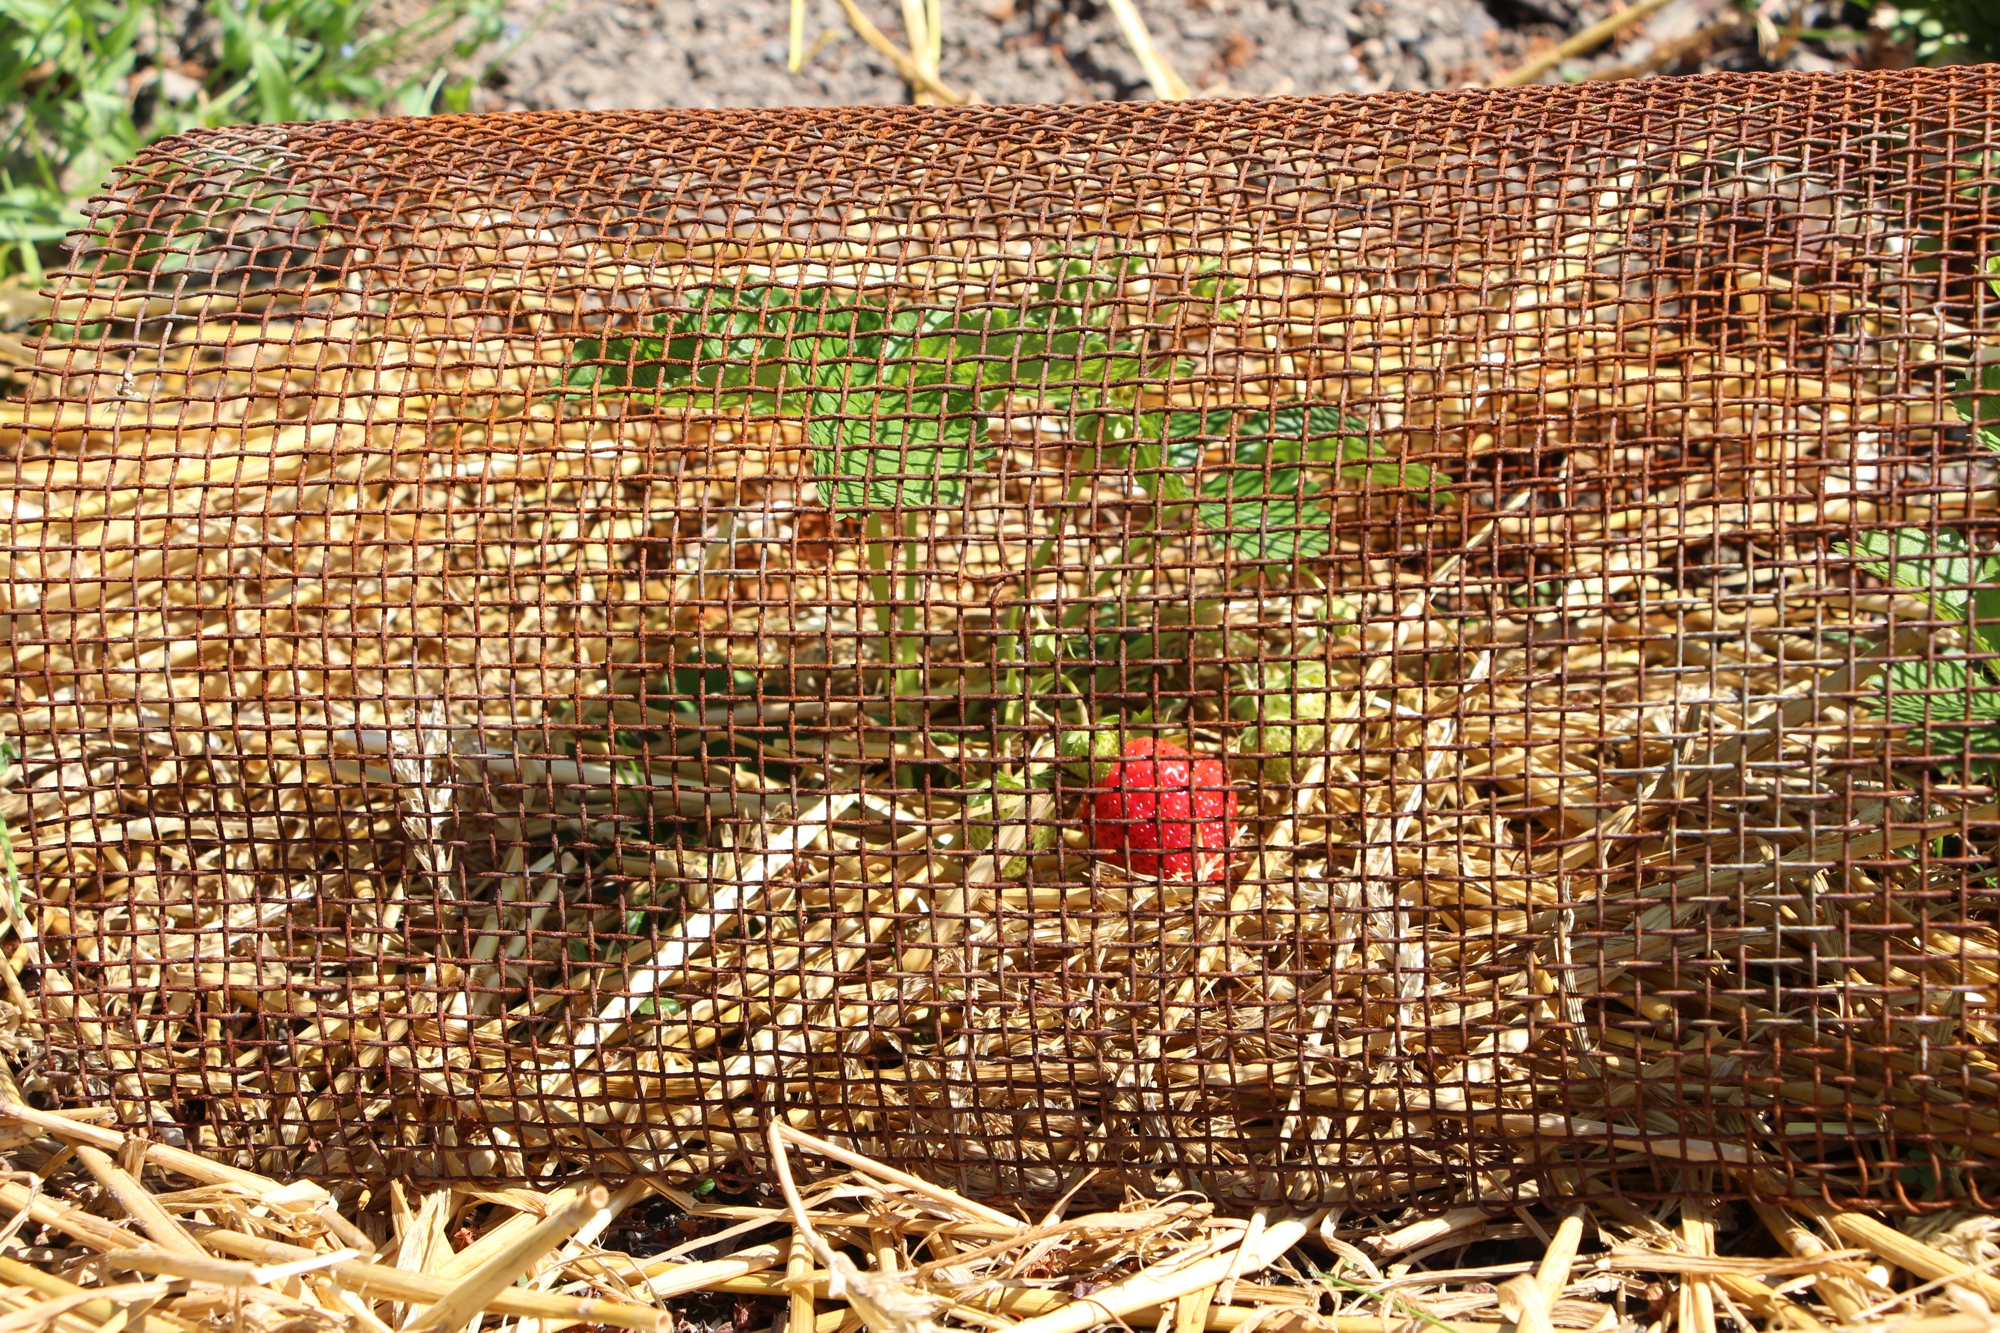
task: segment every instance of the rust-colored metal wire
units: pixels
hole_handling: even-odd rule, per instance
[[[1076,1184],[1379,1207],[1680,1191],[1992,1206],[2000,1144],[1999,635],[1998,460],[1977,438],[1999,409],[2000,301],[1983,275],[2000,253],[2000,74],[1971,68],[1835,78],[1741,77],[1382,98],[1070,108],[481,116],[211,131],[163,142],[121,174],[61,277],[29,397],[6,405],[8,694],[19,775],[4,801],[23,873],[3,978],[45,1043],[27,1093],[114,1100],[135,1123],[254,1165],[338,1177],[536,1178],[595,1170],[725,1179],[755,1164],[771,1116],[979,1192],[1049,1196]],[[1227,764],[1238,802],[1228,849],[1177,871],[1093,850],[1061,738],[1091,729],[1173,742]]]

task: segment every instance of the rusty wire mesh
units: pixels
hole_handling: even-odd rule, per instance
[[[526,1178],[593,1170],[739,1179],[774,1114],[975,1190],[1047,1195],[1074,1185],[1382,1205],[1708,1189],[1924,1202],[1992,1198],[2000,1131],[1996,966],[2000,638],[1996,457],[1980,445],[2000,303],[1982,276],[2000,250],[2000,77],[1962,70],[1839,78],[1737,77],[1522,92],[1162,106],[458,118],[200,132],[149,149],[115,184],[62,275],[29,397],[6,405],[11,730],[21,769],[5,803],[23,873],[5,979],[46,1045],[28,1092],[101,1102],[198,1146],[320,1176]],[[1227,765],[1238,811],[1180,862],[1099,854],[1060,738],[1092,728],[1174,742]]]

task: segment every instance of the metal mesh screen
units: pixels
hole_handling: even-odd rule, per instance
[[[1075,1186],[1381,1205],[1678,1191],[1813,1193],[1913,1206],[1987,1195],[1999,1160],[2000,458],[2000,158],[2000,76],[1965,69],[1854,77],[1734,77],[1495,93],[1071,108],[449,118],[200,132],[149,149],[101,202],[64,275],[26,401],[6,404],[7,688],[19,775],[4,798],[22,872],[6,963],[47,1044],[29,1093],[103,1103],[190,1145],[319,1176],[529,1178],[593,1170],[741,1180],[773,1115],[972,1190],[1044,1196]]]

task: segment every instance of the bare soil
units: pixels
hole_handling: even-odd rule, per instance
[[[889,63],[853,33],[837,0],[807,0],[807,41],[818,46],[799,74],[787,72],[788,0],[514,0],[512,45],[480,89],[480,109],[617,108],[888,104],[910,101],[910,89]],[[1445,88],[1489,81],[1619,7],[1618,0],[1138,0],[1157,47],[1192,90],[1210,95],[1330,94]],[[943,78],[989,103],[1040,103],[1151,98],[1153,94],[1104,0],[944,0]],[[1725,69],[1824,69],[1908,61],[1870,41],[1867,51],[1780,32],[1868,29],[1871,11],[1847,0],[1768,0],[1717,39],[1701,40],[1672,61],[1656,58],[1699,33],[1728,29],[1728,0],[1675,0],[1617,38],[1544,77],[1577,78],[1638,62],[1665,74]],[[897,0],[856,0],[891,39],[906,47]]]
[[[909,101],[909,88],[888,63],[852,33],[836,0],[808,0],[808,42],[829,38],[797,76],[786,71],[788,10],[785,0],[577,0],[545,12],[540,0],[523,0],[516,20],[530,33],[490,81],[488,106],[522,109],[877,104]],[[1478,0],[1141,0],[1158,49],[1192,89],[1267,95],[1418,89],[1463,84],[1511,62],[1535,35],[1527,28],[1505,26]],[[1143,99],[1153,95],[1108,8],[1096,0],[945,0],[942,76],[990,103]],[[861,0],[880,27],[901,45],[900,6],[880,0]],[[1564,0],[1548,0],[1552,14],[1534,15],[1551,34],[1574,13]]]

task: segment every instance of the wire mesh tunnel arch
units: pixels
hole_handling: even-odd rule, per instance
[[[44,1052],[20,1073],[29,1095],[110,1102],[160,1136],[320,1176],[521,1179],[588,1170],[738,1179],[774,1114],[980,1193],[1052,1195],[1074,1184],[1379,1207],[1680,1191],[1814,1193],[1914,1207],[1991,1195],[2000,1140],[1995,769],[2000,760],[1995,428],[2000,77],[1968,68],[1852,77],[1738,77],[1443,95],[1131,106],[471,117],[204,131],[147,149],[97,205],[6,418],[8,693],[19,772],[4,801],[22,872],[10,963]]]

